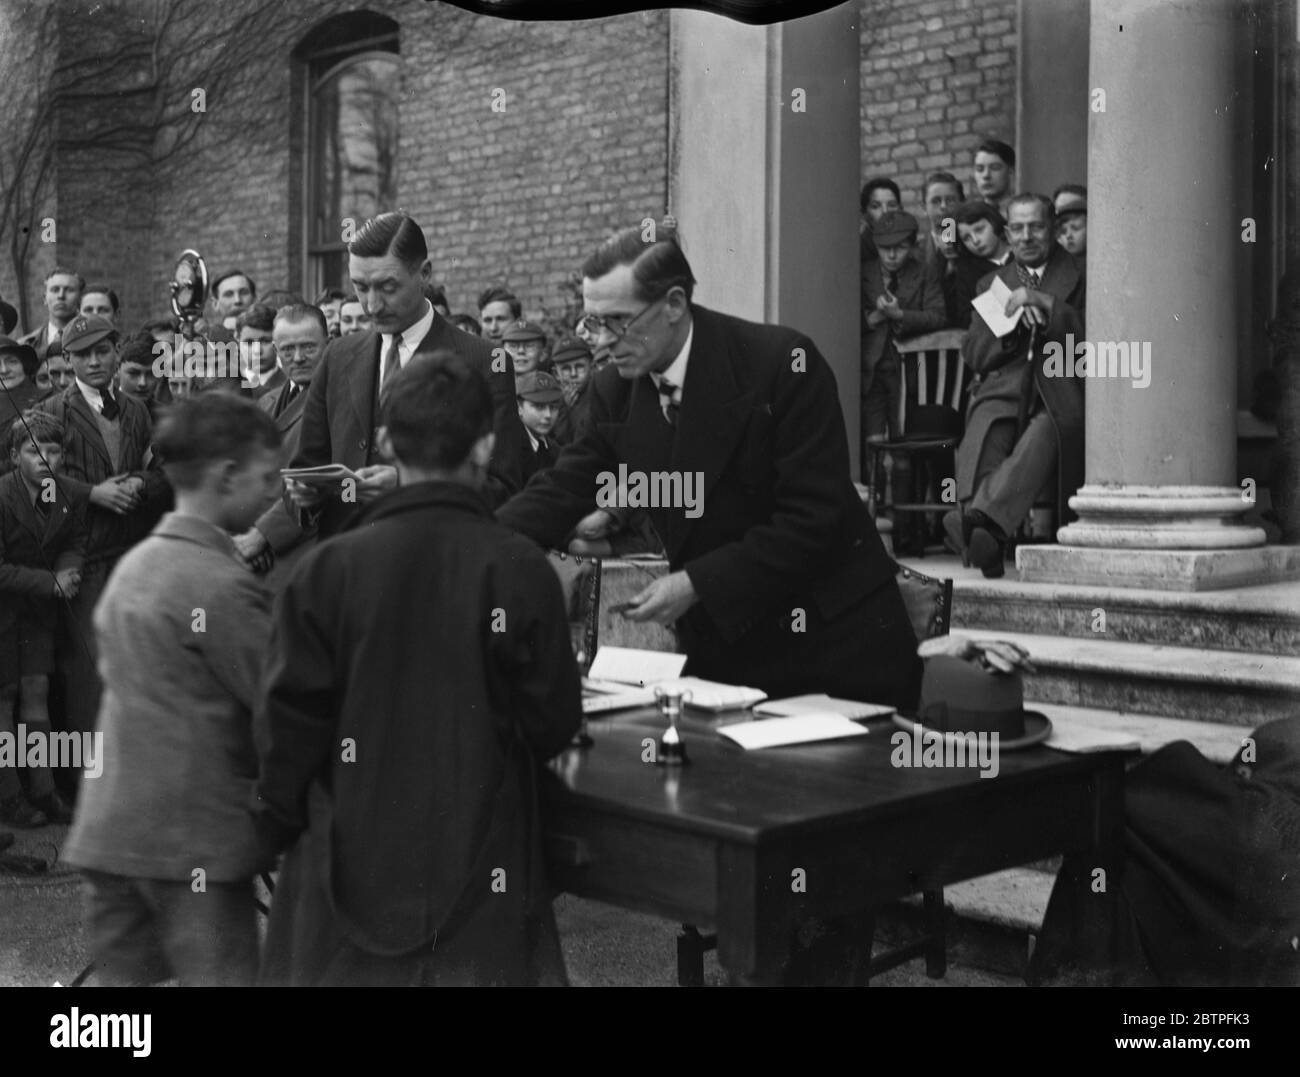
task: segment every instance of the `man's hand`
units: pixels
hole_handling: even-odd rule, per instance
[[[897,321],[901,319],[904,314],[896,296],[886,291],[877,301],[877,310],[888,319]]]
[[[54,593],[56,597],[74,598],[78,591],[81,578],[81,570],[74,568],[66,568],[55,573]]]
[[[235,536],[235,552],[250,572],[266,572],[272,564],[272,558],[266,556],[270,551],[270,545],[263,534],[254,527],[250,527],[241,535]]]
[[[123,516],[138,506],[140,499],[134,482],[122,476],[114,476],[93,487],[89,496],[90,503]]]
[[[1006,674],[1019,670],[1033,673],[1035,669],[1029,659],[1028,652],[1016,644],[1007,641],[985,640],[978,641],[959,635],[946,635],[922,641],[918,647],[918,655],[924,658],[943,656],[955,657],[977,663],[988,671]]]
[[[1005,313],[1007,317],[1013,317],[1017,310],[1024,309],[1023,321],[1031,327],[1045,327],[1050,320],[1055,300],[1050,294],[1023,286],[1013,291],[1006,304]]]
[[[637,622],[652,622],[664,625],[670,625],[681,617],[699,600],[686,571],[677,571],[654,581],[632,598],[624,616],[629,620]]]
[[[580,387],[569,383],[562,383],[561,388],[564,402],[567,407],[572,407],[580,394]]]
[[[579,521],[574,531],[575,538],[592,541],[604,538],[613,531],[617,530],[617,521],[613,515],[602,509],[597,509]]]
[[[323,495],[320,489],[292,478],[285,478],[286,491],[295,509],[302,510],[313,508],[320,504],[323,500]]]
[[[396,468],[388,465],[372,465],[355,471],[359,481],[357,485],[356,494],[358,503],[364,504],[373,501],[388,491],[398,488],[398,477]]]
[[[871,310],[866,317],[866,323],[869,329],[873,329],[877,328],[887,320],[884,314],[877,310]]]

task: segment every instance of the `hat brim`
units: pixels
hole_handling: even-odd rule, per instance
[[[998,751],[1011,751],[1022,750],[1041,743],[1051,735],[1052,723],[1046,716],[1038,712],[1023,710],[1022,714],[1025,722],[1025,733],[1020,737],[1009,740],[1000,738],[998,744]],[[915,715],[900,712],[891,716],[891,721],[901,729],[911,732],[913,726],[920,725],[923,732],[946,738],[952,736],[965,736],[966,732],[941,731],[929,726]]]
[[[41,361],[35,349],[30,345],[19,343],[0,346],[0,353],[13,354],[18,356],[26,372],[34,372],[38,369]]]
[[[910,232],[892,233],[887,233],[880,235],[873,235],[872,239],[877,247],[887,247],[896,246],[905,242],[915,242],[916,233]]]
[[[120,336],[119,332],[115,327],[105,330],[99,330],[84,335],[76,339],[74,347],[63,341],[60,341],[61,348],[64,353],[77,352],[83,351],[93,346],[103,340],[115,336]]]
[[[520,399],[536,404],[558,404],[563,402],[563,393],[559,394],[542,396],[526,395],[520,394]]]

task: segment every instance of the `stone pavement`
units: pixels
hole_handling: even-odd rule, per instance
[[[89,961],[81,931],[80,887],[77,874],[58,864],[49,875],[28,878],[0,872],[0,987],[68,984]],[[672,986],[676,973],[675,940],[677,924],[564,895],[557,899],[556,908],[571,983],[584,987],[633,986]],[[927,980],[919,960],[872,981],[876,986],[1024,986],[1012,978],[952,964],[944,981]],[[12,851],[51,858],[66,832],[65,827],[49,827],[34,831],[19,831]],[[715,953],[706,954],[706,983],[711,986],[723,983]]]

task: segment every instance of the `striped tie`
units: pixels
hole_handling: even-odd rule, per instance
[[[660,397],[661,409],[668,424],[674,428],[677,424],[679,406],[674,399],[677,387],[665,379],[660,379],[658,387],[658,392]]]

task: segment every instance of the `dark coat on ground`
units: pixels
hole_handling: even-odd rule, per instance
[[[694,334],[676,428],[667,424],[651,377],[625,381],[612,366],[594,374],[590,432],[563,450],[556,465],[498,511],[498,520],[548,546],[560,549],[573,526],[595,507],[602,474],[617,480],[620,464],[630,472],[703,474],[703,488],[694,517],[683,504],[647,508],[673,571],[685,569],[700,600],[677,622],[692,675],[754,686],[771,694],[816,691],[911,706],[920,682],[915,639],[894,578],[895,569],[850,478],[847,440],[834,376],[812,341],[793,329],[752,323],[693,306]]]
[[[1300,986],[1300,750],[1300,717],[1272,721],[1251,733],[1233,766],[1214,765],[1186,741],[1167,745],[1133,768],[1126,777],[1125,861],[1112,925],[1117,950],[1111,956],[1081,951],[1073,934],[1085,910],[1089,866],[1067,861],[1050,900],[1032,969],[1040,979],[1082,983],[1096,978],[1082,971],[1108,967],[1116,980],[1124,986]]]
[[[962,348],[962,359],[974,374],[963,437],[956,454],[957,497],[963,501],[973,496],[979,456],[992,425],[1002,420],[1016,421],[1021,415],[1025,396],[1033,392],[1041,399],[1056,432],[1058,448],[1058,477],[1057,518],[1061,525],[1071,519],[1067,503],[1084,481],[1084,378],[1044,376],[1044,344],[1052,340],[1063,344],[1068,333],[1078,342],[1084,341],[1085,283],[1071,256],[1054,243],[1043,273],[1039,288],[1056,299],[1050,324],[1037,334],[1033,363],[1028,363],[1030,332],[1023,324],[999,340],[979,316],[973,318]],[[1014,261],[980,281],[977,294],[987,290],[995,274],[1013,291],[1021,286]]]
[[[266,980],[299,984],[370,982],[524,983],[563,975],[538,967],[538,951],[558,952],[541,865],[533,767],[565,746],[580,721],[581,689],[558,578],[539,550],[492,521],[485,501],[473,490],[450,483],[420,483],[388,493],[358,514],[346,532],[308,552],[276,600],[266,688],[258,723],[262,761],[257,815],[267,844],[281,847],[300,833],[277,886],[268,937]]]
[[[382,463],[375,442],[378,414],[377,386],[380,364],[381,335],[372,330],[331,340],[317,365],[305,404],[298,450],[291,466],[310,467],[339,463],[353,470]],[[494,350],[491,342],[455,328],[443,317],[438,315],[412,358],[446,348],[464,359],[488,377],[493,399],[496,441],[485,494],[495,506],[522,487],[522,441],[526,439],[517,413],[513,366],[503,351],[493,369]],[[337,533],[360,506],[329,498],[318,514],[321,537]]]

